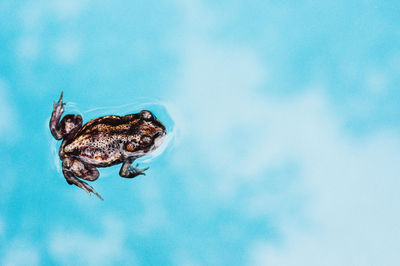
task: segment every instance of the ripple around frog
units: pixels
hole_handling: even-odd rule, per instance
[[[66,102],[65,113],[63,114],[78,114],[82,116],[85,124],[86,123],[91,120],[102,116],[115,115],[123,116],[129,114],[138,113],[142,110],[149,110],[163,123],[167,130],[167,134],[161,146],[151,153],[137,159],[134,163],[148,163],[168,150],[173,149],[177,134],[177,128],[170,114],[168,104],[160,101],[142,99],[129,104],[119,105],[120,106],[99,107],[83,111],[78,108],[78,104],[71,102]],[[50,146],[54,163],[58,172],[61,172],[61,168],[58,153],[59,144],[58,141],[52,141]],[[47,130],[49,133],[48,127],[48,120],[46,123]],[[49,134],[49,138],[53,139],[50,134]],[[109,176],[106,174],[102,176]]]

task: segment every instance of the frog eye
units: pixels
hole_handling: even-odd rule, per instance
[[[146,146],[150,145],[152,141],[151,137],[147,135],[145,135],[141,137],[140,144]]]
[[[152,120],[153,118],[153,116],[151,112],[146,110],[142,110],[140,113],[140,114],[142,118],[142,119],[147,120]]]
[[[125,145],[125,149],[130,152],[131,152],[135,151],[136,145],[133,143],[128,143]]]

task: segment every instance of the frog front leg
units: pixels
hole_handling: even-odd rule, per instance
[[[65,103],[62,102],[63,96],[62,92],[60,98],[58,102],[54,104],[53,110],[51,118],[49,122],[49,127],[52,134],[54,138],[58,140],[73,137],[79,130],[82,126],[82,117],[79,115],[67,115],[60,121],[61,116],[64,112]]]
[[[145,171],[150,168],[148,167],[141,169],[132,167],[133,159],[126,159],[123,164],[120,170],[119,174],[121,177],[128,178],[133,178],[139,175],[145,175],[144,171]],[[136,167],[138,166],[137,164]]]
[[[89,193],[93,193],[97,196],[102,200],[104,199],[89,185],[85,182],[77,178],[78,177],[90,181],[96,180],[99,176],[99,171],[95,167],[87,165],[77,159],[65,158],[62,164],[62,170],[67,182],[71,185],[73,184],[79,187]]]

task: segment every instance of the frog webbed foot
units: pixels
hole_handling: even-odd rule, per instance
[[[132,167],[132,161],[128,160],[124,162],[120,170],[119,174],[121,177],[128,178],[133,178],[139,175],[146,175],[144,171],[148,170],[150,168],[148,167],[142,169],[137,168],[135,168],[139,166],[136,163],[136,167]]]
[[[54,104],[52,115],[49,124],[50,130],[55,139],[59,140],[62,139],[73,137],[76,132],[78,132],[82,125],[82,117],[79,115],[68,115],[64,116],[60,122],[60,119],[64,112],[65,103],[62,102],[63,96],[62,92],[60,98],[58,102]]]
[[[50,130],[55,139],[59,140],[63,138],[62,132],[60,127],[60,123],[59,122],[61,117],[64,112],[65,102],[64,104],[62,100],[63,98],[63,94],[62,92],[58,102],[54,104],[52,115],[49,124]]]
[[[63,114],[65,105],[67,104],[63,103],[63,93],[62,91],[59,99],[57,103],[54,103],[53,112],[55,112],[55,114],[59,117]]]
[[[102,200],[104,199],[89,185],[86,182],[82,181],[75,177],[73,173],[67,170],[63,170],[63,173],[67,181],[70,185],[74,184],[75,185],[86,191],[88,194],[93,193]]]
[[[141,169],[137,168],[140,165],[138,164],[137,163],[135,167],[130,166],[129,169],[129,170],[133,175],[134,173],[134,176],[141,175],[145,175],[147,174],[143,171],[145,171],[149,169],[149,167],[146,167]]]
[[[104,199],[89,185],[85,182],[77,178],[77,176],[86,180],[94,181],[98,178],[99,174],[98,170],[93,167],[88,167],[81,162],[77,160],[73,160],[66,158],[63,162],[63,173],[66,180],[70,185],[74,184],[87,192],[88,194],[93,193],[102,200]]]

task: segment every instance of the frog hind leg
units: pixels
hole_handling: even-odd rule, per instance
[[[145,172],[143,172],[150,168],[149,167],[143,168],[145,169],[141,169],[133,167],[132,166],[133,161],[132,159],[128,159],[124,161],[119,173],[120,176],[126,178],[133,178],[139,175],[145,175]],[[139,165],[137,163],[136,167]]]
[[[82,117],[79,115],[66,115],[60,122],[60,119],[64,112],[65,103],[62,102],[63,96],[62,92],[60,98],[58,102],[54,104],[53,110],[51,118],[49,122],[49,127],[52,134],[54,138],[58,140],[72,137],[81,129],[82,125]]]
[[[80,161],[75,159],[65,158],[63,161],[63,167],[62,171],[66,180],[70,185],[74,184],[84,190],[88,193],[93,193],[102,200],[104,199],[89,185],[85,182],[79,179],[80,178],[87,180],[92,181],[96,180],[99,176],[98,170],[94,167],[86,165]]]

